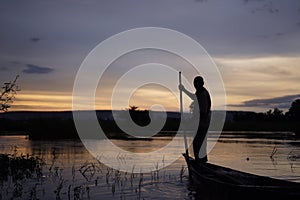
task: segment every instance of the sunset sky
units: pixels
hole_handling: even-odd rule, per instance
[[[0,84],[12,80],[17,75],[21,75],[18,81],[21,90],[17,95],[11,111],[22,110],[72,110],[72,91],[76,74],[81,64],[90,51],[101,42],[113,35],[129,29],[143,27],[160,27],[172,29],[186,34],[201,44],[210,55],[218,67],[223,78],[227,96],[227,110],[244,110],[264,112],[275,107],[285,110],[289,108],[292,101],[300,97],[300,1],[296,0],[228,0],[224,1],[216,0],[124,0],[120,1],[112,0],[79,0],[25,1],[5,0],[0,3]],[[166,110],[178,110],[178,101],[165,88],[146,86],[135,92],[129,103],[144,108],[149,108],[153,103],[164,105]],[[102,101],[98,96],[97,109],[110,109],[110,104]],[[119,61],[110,71],[112,77],[125,64]],[[177,77],[168,77],[173,84],[177,88]],[[214,109],[218,109],[218,104],[215,100]]]

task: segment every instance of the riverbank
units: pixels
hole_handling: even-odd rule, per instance
[[[18,112],[0,113],[0,134],[4,135],[12,133],[23,134],[29,135],[29,138],[34,140],[53,139],[79,139],[79,138],[73,119],[72,111],[66,111],[64,112]],[[300,128],[297,121],[291,120],[283,116],[276,117],[272,116],[268,116],[262,113],[247,112],[231,111],[227,111],[223,131],[284,131],[295,132],[300,138]],[[96,111],[96,115],[99,123],[106,136],[111,139],[134,139],[134,138],[123,132],[115,122],[113,116],[112,111]],[[165,124],[160,133],[154,136],[171,136],[178,131],[180,123],[180,113],[174,112],[167,112],[167,119]],[[136,111],[130,115],[132,115],[134,122],[142,126],[146,126],[150,121],[148,112],[142,111]],[[77,111],[82,113],[84,117],[81,119],[81,123],[87,127],[91,127],[91,111]],[[161,112],[155,112],[154,119],[155,120],[159,121],[162,115]],[[93,134],[85,133],[85,138],[94,138]],[[118,116],[121,117],[125,111],[118,111]],[[218,115],[220,111],[213,111]],[[125,119],[122,123],[126,123]]]

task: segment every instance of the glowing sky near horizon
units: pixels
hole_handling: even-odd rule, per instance
[[[168,0],[164,1],[129,0],[119,1],[113,0],[95,1],[91,0],[87,1],[76,0],[71,2],[66,0],[42,1],[19,1],[12,0],[1,2],[0,13],[0,84],[13,79],[18,74],[20,75],[19,84],[21,89],[10,111],[23,110],[47,111],[60,110],[72,110],[72,92],[74,80],[81,63],[91,50],[100,42],[115,34],[132,28],[153,26],[168,28],[179,31],[193,38],[205,48],[217,65],[223,78],[227,96],[227,110],[236,110],[266,111],[275,107],[287,110],[293,100],[300,97],[300,0],[235,0],[221,1],[217,0],[195,1]],[[178,111],[178,100],[167,91],[162,88],[152,87],[144,87],[137,91],[128,102],[147,110],[153,104],[161,103],[168,110]],[[96,96],[96,109],[111,109],[111,104],[103,99],[105,92]],[[117,63],[111,71],[111,77],[117,74],[123,63]],[[218,98],[213,99],[214,109],[218,109]],[[173,83],[176,90],[178,76],[169,81]],[[185,110],[188,110],[189,100],[185,98]],[[123,105],[117,109],[125,109]]]

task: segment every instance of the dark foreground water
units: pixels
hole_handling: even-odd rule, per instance
[[[42,169],[42,176],[37,177],[33,172],[33,177],[15,181],[10,178],[4,181],[0,179],[0,199],[117,199],[195,199],[195,196],[201,196],[201,194],[197,194],[189,184],[187,173],[186,165],[183,158],[179,159],[172,164],[162,169],[148,173],[137,173],[121,172],[116,169],[109,168],[91,156],[80,141],[74,140],[52,141],[30,141],[24,136],[0,136],[0,153],[7,153],[16,155],[27,154],[39,156],[44,162]],[[300,140],[295,139],[292,133],[272,132],[226,132],[221,136],[211,152],[209,154],[209,161],[216,164],[260,175],[270,176],[275,178],[293,181],[300,182]],[[116,140],[112,142],[125,149],[133,149],[138,152],[142,148],[150,151],[167,143],[172,138],[168,137],[164,137],[148,141],[132,141]],[[129,158],[128,157],[119,155],[117,159],[120,166],[124,165]],[[149,158],[145,158],[145,164],[151,165],[155,166],[155,162]],[[209,140],[210,144],[218,139],[212,135]],[[181,148],[174,146],[174,151],[182,151]],[[271,159],[272,152],[274,154]]]

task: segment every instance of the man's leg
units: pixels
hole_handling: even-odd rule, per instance
[[[194,156],[196,161],[200,160],[199,155],[199,153],[201,145],[202,141],[201,143],[201,138],[200,131],[198,130],[196,135],[193,141],[193,146]]]
[[[207,142],[206,138],[207,130],[198,130],[196,135],[193,141],[193,147],[195,159],[197,161],[202,162],[204,163],[208,161],[207,156],[207,152],[206,150],[207,146]],[[200,151],[201,148],[201,153]],[[200,153],[200,158],[199,156]]]
[[[200,142],[201,144],[199,153],[198,157],[199,156],[201,162],[206,163],[208,161],[207,154],[207,130],[206,130],[202,132],[201,131],[201,135],[204,137],[202,137]]]

